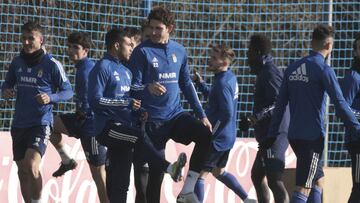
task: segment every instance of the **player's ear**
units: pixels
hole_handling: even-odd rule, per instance
[[[171,33],[172,33],[173,29],[174,29],[174,25],[169,25],[168,27],[167,25],[168,32]]]

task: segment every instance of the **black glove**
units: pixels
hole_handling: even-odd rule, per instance
[[[239,129],[242,131],[248,131],[249,127],[251,126],[251,122],[250,121],[247,117],[243,116],[240,118],[239,127]]]
[[[278,138],[274,137],[269,137],[267,138],[261,142],[259,144],[259,150],[266,150],[272,147],[272,146],[276,140]]]
[[[79,122],[81,122],[86,119],[86,113],[85,112],[77,111],[75,112],[76,120]]]

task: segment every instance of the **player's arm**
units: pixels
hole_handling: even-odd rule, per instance
[[[131,92],[131,96],[136,99],[142,100],[143,95],[147,88],[146,84],[144,84],[143,79],[143,77],[144,71],[147,65],[146,57],[144,53],[139,48],[135,48],[131,55],[130,62],[130,67],[132,74],[132,79]]]
[[[282,80],[280,76],[277,75],[273,72],[268,72],[262,79],[263,85],[265,88],[265,99],[268,101],[272,101],[272,104],[262,109],[254,114],[256,121],[259,121],[272,118],[271,117],[273,112],[273,110],[275,107],[275,103],[277,96],[278,95]]]
[[[195,84],[199,91],[203,94],[205,99],[207,99],[210,93],[210,88],[203,79],[199,73],[195,69],[194,73],[193,80]]]
[[[215,137],[223,132],[225,126],[231,121],[233,112],[234,110],[233,101],[235,96],[234,93],[229,86],[218,86],[217,88],[213,88],[212,91],[215,91],[215,94],[212,94],[215,98],[219,108],[218,112],[222,112],[218,114],[218,116],[217,120],[215,123],[213,127],[213,132],[212,132],[214,136]]]
[[[89,83],[88,81],[89,86],[88,93],[89,101],[91,108],[95,111],[111,111],[115,113],[120,113],[121,115],[121,110],[127,108],[131,108],[135,109],[140,108],[140,101],[128,97],[116,98],[112,98],[104,97],[103,93],[105,90],[107,82],[111,76],[111,74],[106,67],[94,67],[89,76]]]
[[[341,84],[341,87],[345,101],[351,106],[356,96],[360,91],[360,82],[350,71],[350,73],[346,75]],[[355,116],[359,121],[360,118],[360,111],[355,109],[352,109],[353,112]]]
[[[2,98],[6,99],[13,98],[15,94],[13,89],[16,83],[16,77],[15,70],[16,68],[13,61],[10,65],[8,72],[6,74],[5,80],[2,85]]]
[[[81,112],[85,113],[87,109],[91,108],[89,107],[88,96],[88,87],[89,73],[90,73],[89,69],[87,69],[83,68],[85,69],[81,69],[77,70],[79,71],[77,76],[78,76],[75,84],[75,88],[78,90],[76,95],[77,99],[80,102],[76,102],[80,105],[77,107]]]
[[[345,125],[351,132],[352,134],[357,135],[360,133],[360,125],[358,121],[355,117],[348,104],[345,100],[341,91],[340,87],[336,78],[335,72],[329,67],[328,67],[324,69],[322,76],[322,81],[324,85],[325,89],[334,105],[337,115],[341,118]]]
[[[61,101],[65,101],[70,99],[73,97],[73,93],[71,85],[62,66],[58,61],[54,60],[53,66],[51,70],[52,70],[52,82],[56,90],[56,92],[48,94],[39,92],[39,95],[36,96],[39,103],[46,104],[51,102],[52,103],[56,103]],[[49,100],[46,97],[48,96]]]

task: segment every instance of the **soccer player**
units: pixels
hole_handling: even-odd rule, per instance
[[[183,202],[187,199],[197,199],[193,192],[195,184],[203,167],[203,163],[207,157],[210,144],[211,134],[211,125],[203,110],[190,77],[187,61],[187,55],[183,46],[176,42],[170,39],[170,33],[175,29],[175,24],[174,15],[167,9],[160,7],[156,7],[149,13],[148,20],[152,33],[150,40],[145,41],[135,48],[130,60],[131,68],[134,77],[132,87],[135,97],[142,100],[142,106],[148,111],[150,116],[147,125],[147,132],[157,149],[164,155],[164,151],[166,143],[170,138],[176,142],[188,145],[191,141],[195,142],[195,146],[190,161],[189,171],[182,189],[178,197],[178,202]],[[160,202],[160,195],[161,185],[163,178],[163,174],[155,164],[149,162],[149,181],[147,191],[147,198],[148,202]],[[198,119],[183,110],[180,100],[180,89],[192,107]]]
[[[229,48],[224,45],[211,46],[211,50],[208,71],[214,72],[215,76],[211,89],[206,84],[198,73],[195,73],[194,80],[198,88],[209,101],[206,111],[209,120],[213,126],[218,126],[212,131],[213,137],[208,158],[205,162],[205,168],[201,173],[195,186],[195,192],[200,202],[204,202],[204,180],[210,172],[220,181],[232,190],[245,202],[251,202],[247,194],[237,180],[233,175],[225,171],[225,167],[228,161],[228,158],[230,151],[234,144],[236,139],[236,114],[237,112],[238,88],[237,78],[229,68],[229,67],[235,56],[235,53]]]
[[[343,94],[346,101],[351,107],[357,116],[358,120],[360,117],[360,100],[359,96],[360,92],[360,34],[358,34],[355,39],[353,45],[354,57],[352,67],[347,71],[345,76],[341,84]],[[360,141],[356,134],[352,134],[349,130],[346,130],[346,134],[345,138],[348,146],[348,150],[351,156],[352,166],[352,177],[353,185],[351,194],[348,201],[350,203],[356,203],[360,202],[360,178],[359,173],[360,175],[359,169],[360,171],[359,165],[360,159],[359,161],[360,153]]]
[[[132,77],[130,70],[123,65],[122,61],[128,61],[133,49],[133,45],[131,39],[131,31],[128,29],[113,29],[106,33],[105,43],[107,48],[107,52],[103,58],[97,62],[90,74],[88,96],[90,105],[95,114],[95,132],[98,140],[104,137],[113,137],[121,142],[120,146],[109,146],[107,151],[106,172],[106,186],[107,192],[110,202],[117,203],[125,203],[130,179],[130,171],[133,160],[133,150],[142,149],[149,159],[158,166],[159,170],[165,171],[169,173],[174,181],[179,181],[181,175],[181,171],[186,162],[186,155],[182,152],[174,164],[168,162],[157,152],[149,139],[146,135],[130,135],[123,132],[121,126],[128,126],[134,128],[138,128],[138,122],[139,118],[135,116],[141,106],[141,101],[130,97],[130,89]]]
[[[266,139],[277,95],[279,91],[283,76],[282,71],[277,68],[272,59],[271,52],[271,40],[264,35],[258,34],[251,36],[248,51],[248,64],[251,70],[251,73],[256,75],[256,80],[254,98],[254,107],[252,115],[241,119],[239,126],[240,130],[247,131],[249,126],[253,127],[256,140],[261,144]],[[289,112],[286,111],[279,129],[280,133],[273,145],[268,151],[258,151],[251,172],[251,178],[257,193],[257,198],[259,203],[266,203],[270,202],[269,186],[274,195],[275,202],[287,203],[289,200],[288,194],[282,180],[285,164],[285,152],[288,146],[287,134],[289,121]]]
[[[27,22],[22,27],[22,34],[21,38],[23,47],[19,56],[14,58],[6,75],[5,81],[2,86],[2,97],[6,99],[16,98],[15,111],[11,129],[11,134],[13,142],[13,153],[18,169],[21,191],[25,202],[37,203],[41,201],[42,179],[39,168],[40,162],[46,150],[48,140],[52,130],[53,120],[53,116],[52,111],[54,103],[70,99],[73,95],[71,86],[61,64],[49,54],[45,54],[43,49],[41,48],[44,42],[43,29],[38,23],[32,22]]]
[[[279,129],[283,114],[288,103],[290,110],[290,121],[288,133],[289,142],[297,158],[296,179],[296,188],[291,199],[291,203],[308,202],[321,202],[322,187],[324,174],[322,165],[320,161],[322,156],[324,145],[325,128],[324,123],[325,105],[325,92],[329,95],[335,107],[337,113],[344,122],[347,128],[358,137],[360,130],[360,125],[345,100],[342,94],[334,71],[325,62],[326,57],[331,53],[333,47],[334,35],[334,31],[332,27],[327,25],[319,25],[314,30],[312,34],[312,52],[307,56],[293,63],[286,69],[272,119],[269,134],[270,139],[267,138],[264,142],[260,143],[260,148],[265,151],[272,146],[274,141],[271,137],[276,137],[279,133]]]
[[[74,113],[63,114],[55,117],[54,128],[50,140],[58,152],[61,158],[61,164],[59,169],[53,173],[54,177],[62,176],[67,171],[76,168],[77,164],[70,156],[68,146],[64,144],[61,133],[73,137],[80,138],[82,146],[88,162],[91,173],[96,185],[100,202],[106,203],[108,200],[106,193],[106,175],[105,170],[106,148],[98,143],[95,138],[94,125],[94,114],[90,108],[88,100],[88,79],[90,71],[94,68],[94,62],[87,57],[91,46],[91,41],[90,37],[87,33],[79,32],[73,32],[68,37],[67,42],[69,59],[72,61],[75,66],[76,72],[75,81],[76,103],[76,112]]]

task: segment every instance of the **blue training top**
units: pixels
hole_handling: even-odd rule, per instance
[[[354,115],[351,111],[343,96],[336,78],[335,73],[325,62],[325,58],[318,52],[311,52],[309,55],[291,64],[286,70],[277,101],[269,132],[269,136],[277,136],[279,133],[279,126],[287,104],[289,103],[290,111],[289,139],[313,140],[317,139],[321,136],[325,136],[325,109],[326,105],[325,100],[326,92],[330,97],[338,114],[345,124],[354,134],[358,135],[360,131],[360,126]]]
[[[345,73],[345,76],[340,84],[343,92],[344,97],[346,101],[351,107],[353,111],[359,113],[360,109],[360,73],[353,69],[350,70]],[[350,132],[347,128],[346,130],[346,134],[347,136],[345,138],[347,142],[348,142],[355,139],[356,141],[356,135],[350,133]]]
[[[269,129],[274,107],[279,91],[283,77],[283,72],[277,68],[273,62],[272,57],[273,56],[267,55],[263,57],[264,64],[258,68],[255,85],[254,102],[253,114],[256,118],[257,122],[254,127],[254,132],[256,140],[260,143],[267,138],[267,134]],[[282,136],[287,136],[290,117],[288,109],[283,116],[283,121],[280,126],[279,130]]]
[[[131,108],[133,100],[130,96],[130,89],[132,76],[130,70],[123,65],[118,59],[106,53],[104,57],[99,61],[98,61],[93,69],[90,73],[89,80],[89,88],[88,92],[90,105],[95,114],[95,129],[96,135],[100,134],[104,128],[107,121],[119,122],[125,125],[130,125],[133,123],[134,119],[131,113]]]
[[[184,47],[176,42],[171,40],[166,44],[156,44],[150,41],[152,40],[147,40],[135,48],[131,56],[130,63],[131,70],[133,73],[133,84],[131,88],[134,92],[134,97],[142,100],[142,106],[148,111],[150,116],[149,120],[154,120],[163,121],[170,120],[180,113],[184,111],[180,102],[180,88],[193,109],[197,117],[200,119],[206,117],[192,82],[190,78],[186,52]],[[166,93],[160,96],[151,95],[147,88],[147,85],[155,81],[166,87]]]
[[[52,111],[54,103],[70,99],[73,95],[72,89],[68,79],[60,62],[55,59],[49,54],[45,54],[42,58],[39,63],[31,67],[27,65],[22,57],[18,56],[14,58],[7,73],[5,80],[2,86],[2,90],[16,87],[16,101],[14,118],[12,123],[12,127],[23,128],[42,125],[53,125],[53,115]],[[41,93],[46,93],[50,98],[50,103],[45,105],[38,103],[35,96]]]
[[[85,135],[90,136],[95,136],[94,127],[94,114],[90,107],[88,99],[88,85],[89,75],[94,66],[95,65],[93,61],[86,57],[75,64],[76,71],[75,80],[75,88],[76,98],[75,96],[76,111],[83,112],[86,116],[86,122],[80,127],[82,127],[82,131]]]
[[[239,94],[238,87],[237,79],[230,69],[224,72],[216,73],[215,78],[211,89],[206,86],[205,82],[199,83],[197,85],[206,98],[207,96],[209,102],[206,110],[206,114],[213,127],[213,139],[212,143],[214,147],[217,151],[224,151],[228,150],[232,148],[235,142],[236,136],[236,122],[238,94]]]

